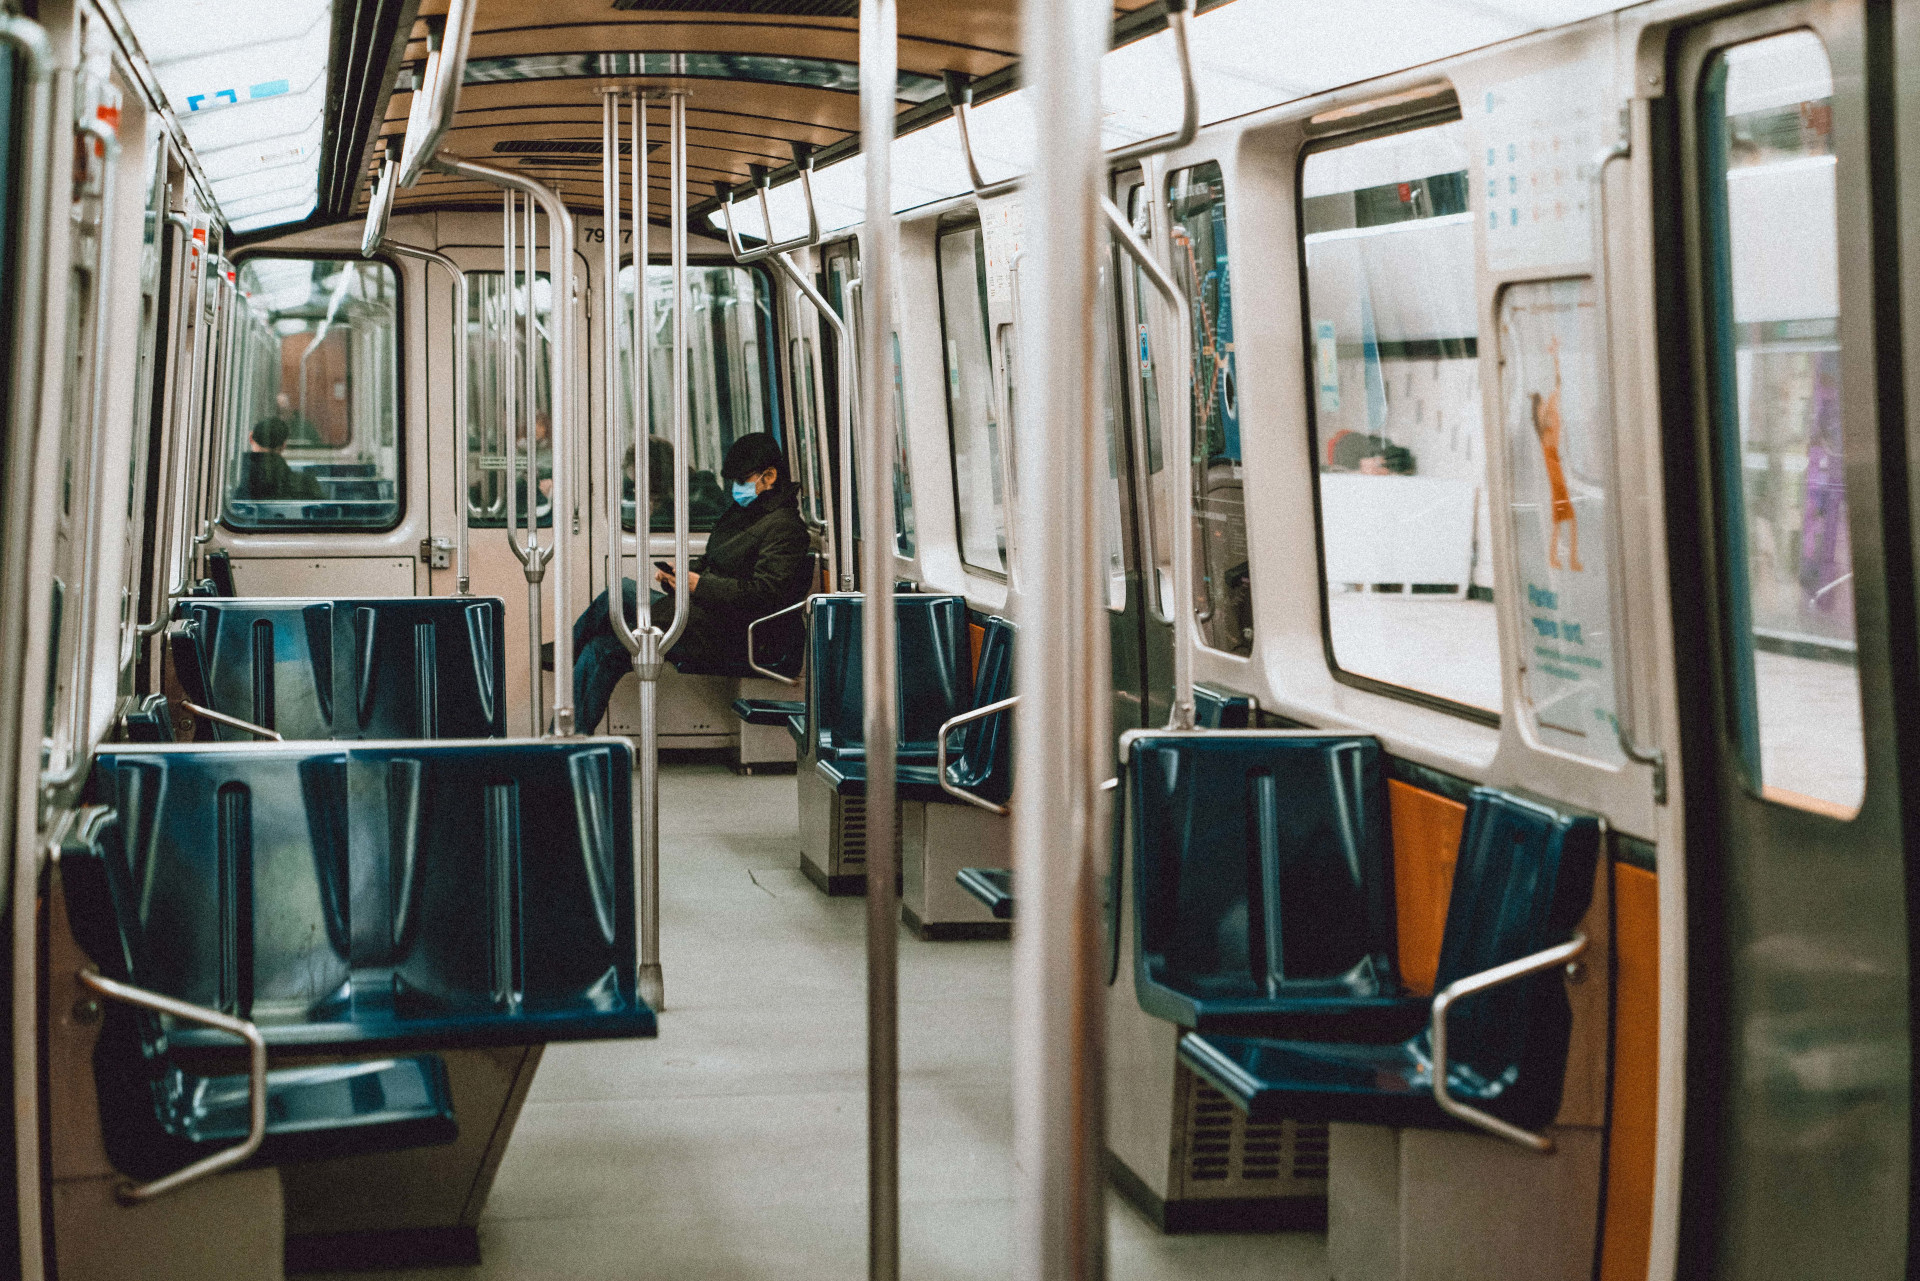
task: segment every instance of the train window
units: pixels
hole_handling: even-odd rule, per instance
[[[962,561],[973,568],[1004,576],[1006,570],[1006,533],[1002,481],[1000,403],[990,353],[984,239],[978,225],[942,231],[938,240],[938,267],[955,499]]]
[[[739,436],[759,432],[779,434],[771,285],[763,271],[729,265],[691,265],[687,268],[690,406],[690,527],[697,531],[709,531],[731,502],[719,473],[726,452]],[[663,533],[673,528],[666,440],[672,429],[672,272],[665,264],[648,264],[649,430],[657,440],[651,474],[655,493],[650,528]],[[622,372],[632,370],[632,305],[636,274],[630,262],[619,273]],[[633,526],[629,493],[622,525],[631,532]],[[621,377],[623,400],[631,395],[631,377]],[[631,405],[623,404],[623,422],[632,422]]]
[[[1487,504],[1487,455],[1479,384],[1474,231],[1469,211],[1465,128],[1455,120],[1312,151],[1301,166],[1301,220],[1312,446],[1317,469],[1328,653],[1341,677],[1417,693],[1491,719],[1501,706],[1501,675]]]
[[[1708,345],[1719,467],[1727,658],[1733,689],[1734,734],[1750,785],[1766,799],[1847,818],[1857,812],[1865,793],[1865,759],[1844,448],[1836,207],[1836,157],[1831,144],[1832,71],[1820,39],[1799,30],[1727,48],[1708,63],[1701,97]]]
[[[1211,647],[1235,654],[1251,654],[1253,641],[1250,562],[1243,495],[1244,474],[1237,409],[1236,374],[1223,183],[1219,164],[1209,162],[1168,176],[1173,268],[1191,306],[1194,357],[1191,396],[1195,453],[1196,618],[1203,641]]]
[[[321,529],[380,530],[397,525],[402,511],[399,419],[398,278],[386,262],[345,259],[255,256],[239,266],[238,283],[245,304],[237,318],[229,369],[226,525],[239,530]]]
[[[468,517],[471,528],[502,528],[508,521],[506,409],[511,374],[516,467],[523,479],[527,473],[528,366],[523,357],[509,364],[506,335],[525,326],[529,301],[524,272],[517,272],[510,292],[503,272],[468,272]],[[535,498],[540,527],[551,525],[552,445],[550,432],[551,388],[547,355],[551,317],[551,282],[547,273],[536,273],[531,299],[539,357],[532,362],[533,457],[538,483]],[[525,479],[514,509],[523,524],[526,517]]]

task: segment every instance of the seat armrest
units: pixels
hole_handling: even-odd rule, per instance
[[[1446,1016],[1453,1003],[1464,997],[1482,992],[1572,961],[1585,951],[1589,940],[1577,931],[1569,941],[1452,982],[1434,997],[1431,1017],[1432,1085],[1435,1100],[1442,1110],[1465,1122],[1543,1154],[1554,1151],[1553,1139],[1521,1128],[1452,1097],[1447,1082],[1449,1070],[1447,1051]]]
[[[747,627],[747,664],[757,674],[787,686],[798,686],[801,682],[798,677],[791,677],[762,666],[756,661],[754,646],[756,629],[762,624],[806,608],[810,601],[809,597],[768,615],[753,620]]]

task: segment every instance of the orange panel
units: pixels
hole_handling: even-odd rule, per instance
[[[1402,981],[1409,990],[1424,995],[1432,993],[1466,807],[1443,796],[1393,780],[1388,781],[1393,847],[1399,964]]]
[[[969,622],[969,639],[971,654],[971,660],[974,673],[977,677],[979,663],[984,641],[984,626]]]
[[[1617,863],[1614,868],[1616,989],[1611,1110],[1601,1281],[1643,1281],[1649,1265],[1655,1154],[1659,994],[1656,874],[1637,867]]]

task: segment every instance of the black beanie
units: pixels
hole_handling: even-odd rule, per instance
[[[775,468],[780,481],[786,480],[786,462],[784,454],[775,438],[770,433],[758,432],[740,436],[733,442],[726,455],[721,468],[721,476],[728,481],[741,481],[768,468]]]

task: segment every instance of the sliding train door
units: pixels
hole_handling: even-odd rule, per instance
[[[1907,440],[1892,397],[1898,320],[1886,210],[1891,193],[1875,173],[1890,158],[1891,84],[1873,72],[1875,29],[1859,3],[1804,3],[1763,8],[1686,31],[1673,50],[1673,247],[1684,256],[1685,300],[1668,314],[1668,434],[1675,625],[1683,733],[1689,956],[1687,1094],[1679,1275],[1692,1278],[1889,1278],[1906,1275],[1911,1069],[1907,856],[1902,794],[1912,786],[1899,748],[1916,734],[1912,543],[1906,505]]]

